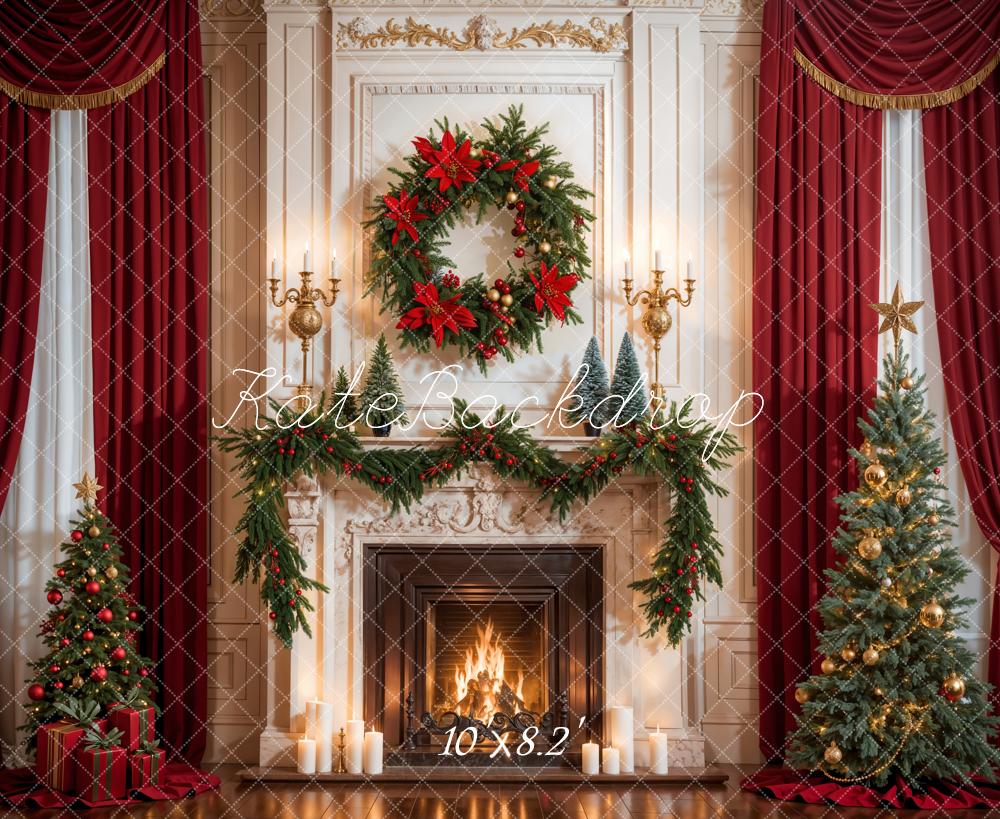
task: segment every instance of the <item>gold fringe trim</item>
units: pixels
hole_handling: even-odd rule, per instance
[[[18,87],[0,77],[0,91],[22,105],[57,110],[76,110],[96,108],[120,101],[146,84],[165,64],[165,52],[162,52],[150,65],[134,78],[124,83],[104,91],[75,95],[41,93]]]
[[[970,93],[987,79],[1000,64],[1000,51],[995,55],[985,66],[964,82],[939,92],[900,95],[872,93],[858,90],[836,80],[819,68],[795,48],[793,55],[795,60],[805,73],[822,87],[836,96],[863,107],[878,109],[924,109],[948,104]]]

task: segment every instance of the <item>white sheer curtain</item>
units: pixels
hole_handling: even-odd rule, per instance
[[[915,369],[926,374],[928,407],[936,416],[948,459],[944,474],[950,500],[956,509],[958,525],[952,533],[952,541],[967,559],[972,570],[960,591],[977,602],[969,613],[971,632],[962,635],[981,657],[980,674],[985,673],[985,654],[987,650],[993,585],[991,581],[992,553],[981,532],[970,505],[967,488],[958,462],[949,422],[942,373],[931,272],[921,119],[920,110],[885,111],[883,148],[881,301],[889,301],[894,284],[899,280],[905,299],[926,301],[915,319],[920,334],[903,333],[904,343]],[[891,333],[880,337],[880,374],[882,356],[892,348]]]
[[[36,632],[52,610],[45,598],[44,585],[50,577],[71,517],[78,506],[72,486],[85,470],[94,473],[90,314],[89,229],[87,212],[86,111],[53,111],[38,329],[27,415],[15,473],[0,519],[0,541],[3,545],[0,567],[0,691],[0,738],[4,745],[4,764],[17,764],[20,738],[15,728],[23,723],[29,661],[43,652]]]

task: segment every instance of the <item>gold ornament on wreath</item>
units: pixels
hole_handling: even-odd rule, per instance
[[[372,257],[365,294],[378,293],[382,311],[397,316],[402,345],[422,351],[454,345],[486,372],[488,361],[499,355],[512,362],[517,354],[541,348],[540,333],[554,322],[579,324],[582,319],[573,305],[572,292],[589,274],[590,262],[585,230],[595,217],[585,206],[594,194],[572,181],[572,169],[553,146],[542,143],[548,125],[528,128],[520,108],[512,106],[497,124],[488,120],[481,122],[482,138],[476,138],[445,120],[426,136],[412,140],[416,151],[405,157],[406,167],[396,171],[392,189],[378,197],[372,217],[366,224],[372,235]],[[512,249],[503,271],[460,277],[446,253],[449,233],[469,215],[478,223],[493,211],[510,211]]]

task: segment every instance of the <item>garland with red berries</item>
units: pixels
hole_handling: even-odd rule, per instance
[[[456,479],[473,463],[488,463],[499,477],[536,486],[564,521],[576,501],[590,501],[626,470],[634,474],[659,476],[670,493],[671,511],[665,523],[664,539],[652,559],[649,576],[630,585],[646,596],[643,606],[650,638],[663,627],[671,644],[677,645],[689,630],[694,600],[703,600],[702,580],[722,584],[718,558],[722,551],[708,505],[708,495],[725,496],[728,492],[712,478],[741,448],[732,434],[674,409],[654,425],[649,418],[624,427],[607,429],[592,445],[578,449],[578,460],[570,465],[499,409],[491,427],[456,399],[451,422],[434,445],[403,448],[364,448],[355,434],[337,426],[335,412],[328,413],[323,398],[318,408],[296,424],[292,419],[269,418],[261,419],[262,429],[229,428],[219,440],[222,450],[232,454],[245,485],[246,508],[235,531],[242,538],[237,552],[234,582],[250,579],[259,584],[276,635],[288,646],[298,628],[311,636],[306,614],[314,609],[306,591],[328,591],[324,585],[304,575],[306,564],[284,522],[284,489],[301,473],[311,476],[331,474],[362,483],[391,506],[393,513],[420,501],[425,492]]]
[[[475,139],[456,126],[438,122],[439,133],[416,138],[405,170],[390,169],[397,179],[390,191],[379,197],[372,219],[366,223],[372,234],[372,256],[366,293],[378,292],[382,311],[396,315],[403,345],[426,352],[433,342],[439,349],[453,344],[485,371],[487,362],[499,354],[513,362],[516,351],[541,350],[541,332],[553,321],[578,323],[582,320],[573,307],[571,294],[580,281],[589,277],[590,260],[584,232],[595,217],[584,205],[594,194],[572,182],[573,172],[554,147],[541,143],[548,126],[528,130],[519,107],[511,107],[499,124],[483,121],[484,138]],[[495,208],[511,211],[512,258],[505,272],[491,280],[481,274],[463,279],[450,268],[456,267],[445,253],[450,231],[470,213],[478,224]]]

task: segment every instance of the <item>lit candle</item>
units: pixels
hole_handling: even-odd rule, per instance
[[[332,255],[330,265],[330,278],[336,278],[336,270],[337,264],[336,253],[336,249],[332,250]]]
[[[310,254],[308,242],[305,247],[303,266],[303,271],[307,272],[311,272]]]
[[[624,278],[627,280],[631,280],[632,276],[632,272],[630,256],[627,251],[624,255]]]
[[[693,279],[693,259],[690,253],[687,260],[687,279]]]
[[[307,738],[298,740],[297,745],[297,772],[304,774],[315,774],[316,770],[316,741]]]
[[[349,720],[347,724],[345,752],[347,773],[356,774],[362,773],[363,767],[364,733],[364,722],[360,720]]]
[[[332,703],[328,703],[320,701],[307,702],[307,731],[309,738],[316,742],[316,769],[322,773],[330,772],[332,768],[333,742],[333,727],[334,719]]]
[[[370,775],[380,775],[383,770],[383,733],[372,730],[365,733],[364,737],[363,756],[363,765],[364,773]]]
[[[278,278],[277,271],[277,263],[276,252],[272,258],[271,273],[271,278],[276,279]]]
[[[634,746],[633,711],[632,707],[615,706],[608,709],[609,737],[609,743],[620,751],[620,764],[622,772],[631,774],[634,770]]]
[[[668,773],[668,744],[667,735],[660,732],[658,725],[656,732],[649,735],[649,745],[650,773],[664,775]]]
[[[598,744],[593,742],[587,742],[582,745],[582,763],[581,768],[582,772],[585,776],[596,775],[599,771],[600,749]]]
[[[620,772],[620,756],[619,749],[612,747],[605,747],[602,752],[602,767],[603,773],[607,774],[618,775]]]
[[[662,259],[662,253],[659,247],[656,247],[654,253],[654,270],[663,270]]]

